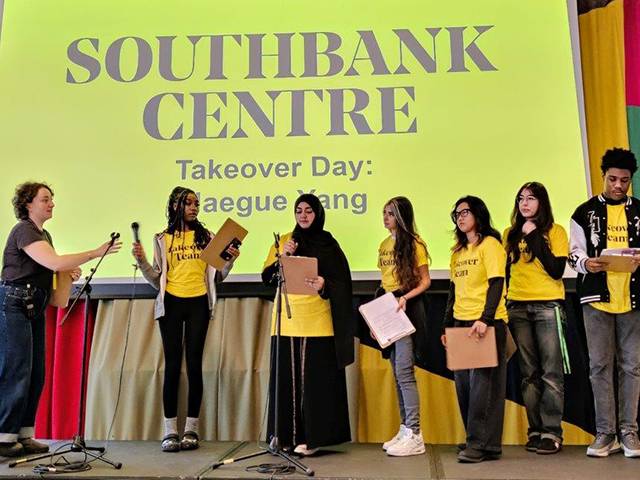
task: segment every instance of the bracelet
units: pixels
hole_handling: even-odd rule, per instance
[[[400,297],[405,300],[405,303],[409,301],[408,300],[404,295]]]

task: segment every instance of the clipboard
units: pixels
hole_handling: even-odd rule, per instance
[[[495,327],[488,327],[482,340],[476,336],[468,337],[471,327],[463,327],[459,328],[445,328],[446,340],[446,352],[447,366],[451,371],[481,368],[497,367],[498,363],[498,359],[495,332]]]
[[[318,291],[306,284],[305,279],[318,276],[318,263],[317,258],[313,257],[291,256],[282,256],[281,259],[288,294],[317,295]]]
[[[71,276],[72,271],[63,271],[61,272],[55,272],[55,285],[56,287],[53,291],[49,303],[51,305],[58,308],[65,308],[68,306],[73,280]]]
[[[248,231],[229,217],[219,229],[217,233],[201,253],[200,258],[207,263],[218,270],[221,270],[230,258],[225,251],[232,245],[238,248],[248,233]]]
[[[640,249],[634,248],[620,248],[616,249],[607,249],[603,250],[597,260],[608,263],[604,268],[605,271],[635,273],[638,267],[638,266],[631,263],[632,260],[640,259]]]

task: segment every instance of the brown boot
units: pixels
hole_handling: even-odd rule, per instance
[[[15,457],[24,455],[24,450],[23,445],[17,442],[9,443],[0,442],[0,457]]]
[[[26,438],[24,439],[19,439],[18,442],[22,445],[24,450],[24,454],[28,454],[45,453],[49,451],[49,447],[46,443],[38,442],[32,438]]]

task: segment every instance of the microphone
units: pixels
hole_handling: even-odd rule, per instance
[[[139,226],[138,222],[133,222],[131,225],[132,234],[133,234],[134,243],[140,243],[139,232]]]
[[[297,238],[296,236],[294,232],[290,240],[295,243],[299,243],[297,242]],[[287,252],[286,254],[285,252],[285,256],[291,256],[291,253]]]

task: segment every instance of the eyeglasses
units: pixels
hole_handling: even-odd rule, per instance
[[[458,218],[460,217],[465,218],[471,213],[471,209],[464,209],[460,211],[455,211],[451,213],[451,218],[454,223],[456,223]]]
[[[525,201],[529,202],[536,201],[538,200],[536,196],[531,195],[525,196],[521,195],[516,198],[518,203],[524,203]]]

